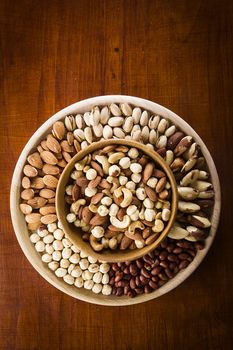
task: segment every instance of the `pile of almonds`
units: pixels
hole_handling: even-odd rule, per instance
[[[120,138],[142,142],[152,149],[156,150],[165,160],[173,172],[177,182],[179,197],[178,211],[175,224],[168,236],[178,243],[186,241],[190,244],[204,244],[204,240],[208,235],[211,224],[210,220],[214,201],[214,193],[205,159],[202,154],[199,146],[191,136],[186,135],[168,120],[138,107],[133,107],[126,103],[118,105],[113,103],[109,106],[97,106],[83,115],[79,114],[66,116],[64,120],[55,122],[51,131],[47,136],[28,157],[23,170],[22,185],[20,208],[25,217],[29,231],[33,234],[37,233],[41,227],[58,224],[55,207],[55,196],[58,179],[64,168],[75,154],[93,142],[111,138]],[[61,267],[54,263],[54,272]]]
[[[136,148],[113,144],[96,151],[77,162],[71,176],[71,183],[66,188],[66,200],[70,205],[70,212],[67,216],[67,221],[82,229],[83,239],[89,241],[92,247],[96,251],[109,248],[113,250],[118,248],[122,250],[140,248],[153,243],[164,229],[170,217],[171,212],[170,208],[171,186],[164,171],[151,159]]]

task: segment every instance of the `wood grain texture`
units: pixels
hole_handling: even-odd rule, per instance
[[[0,93],[1,108],[0,149],[0,178],[2,186],[0,233],[0,350],[73,349],[173,349],[231,349],[232,343],[232,226],[232,173],[233,167],[232,136],[232,101],[233,79],[232,75],[233,39],[233,5],[231,0],[163,1],[89,1],[1,0],[0,5],[0,60],[1,64]],[[209,254],[198,270],[183,284],[171,293],[145,304],[116,308],[96,306],[72,299],[51,286],[37,274],[24,256],[17,242],[11,225],[8,202],[11,175],[18,157],[24,145],[33,132],[52,114],[67,105],[86,97],[114,93],[144,97],[168,107],[189,122],[204,140],[214,158],[220,177],[223,199],[221,222],[216,239]]]

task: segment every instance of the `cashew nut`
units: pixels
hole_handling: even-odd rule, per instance
[[[113,164],[117,163],[120,159],[124,157],[126,155],[122,152],[115,152],[117,153],[113,153],[109,156],[108,161],[109,163]]]
[[[113,193],[119,186],[119,179],[115,177],[111,176],[108,176],[107,178],[107,182],[113,184],[111,188],[111,193]]]
[[[98,242],[96,238],[91,234],[89,238],[90,242],[90,244],[95,251],[100,251],[102,250],[104,246],[103,244]]]
[[[92,203],[91,203],[88,208],[89,208],[89,210],[93,213],[97,213],[98,207]]]
[[[76,201],[77,202],[72,203],[70,210],[71,208],[71,212],[75,213],[77,216],[80,206],[81,206],[86,204],[86,200],[84,199],[80,199]]]
[[[111,216],[110,219],[111,224],[117,228],[121,229],[125,229],[130,225],[130,221],[131,221],[129,216],[127,215],[124,216],[122,221],[119,220],[115,217]]]
[[[118,188],[114,190],[114,195],[118,198],[122,196],[122,191],[123,189],[121,185],[119,188],[118,186]]]
[[[110,165],[106,156],[100,155],[96,155],[95,158],[96,161],[102,165],[103,170],[105,174],[108,174],[109,169]]]
[[[133,194],[132,193],[129,189],[125,188],[122,188],[122,192],[124,197],[123,200],[120,205],[123,209],[124,208],[128,207],[131,203],[133,198]]]
[[[146,227],[145,226],[141,221],[136,221],[132,223],[131,223],[128,228],[128,232],[131,233],[135,234],[135,230],[138,229],[142,230]]]
[[[87,156],[85,157],[81,160],[75,164],[75,166],[76,170],[80,171],[83,170],[83,169],[87,163],[89,159],[89,157]]]

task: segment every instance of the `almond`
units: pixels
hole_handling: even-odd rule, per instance
[[[87,187],[89,182],[86,178],[86,177],[83,176],[76,179],[76,184],[80,187]]]
[[[163,171],[158,169],[154,169],[153,174],[153,176],[159,178],[167,176],[166,175]]]
[[[142,223],[147,226],[149,227],[153,227],[154,225],[154,221],[152,221],[142,220]]]
[[[40,214],[44,216],[49,214],[53,214],[56,213],[56,209],[55,206],[50,205],[46,205],[42,207],[39,210]]]
[[[125,231],[125,235],[129,238],[133,240],[138,240],[142,242],[143,244],[144,242],[144,240],[141,234],[138,232],[132,233],[134,232]]]
[[[67,162],[63,159],[59,161],[57,165],[63,168],[65,168],[67,164]]]
[[[74,146],[77,153],[81,150],[81,148],[80,143],[76,140],[74,140]]]
[[[108,230],[112,232],[119,233],[120,232],[124,232],[124,230],[122,231],[120,231],[120,229],[116,227],[111,224],[108,226]]]
[[[72,196],[73,201],[77,201],[79,197],[80,193],[80,188],[76,183],[72,188],[71,194]]]
[[[61,152],[61,147],[58,141],[50,134],[47,137],[46,144],[50,151],[51,150],[53,152],[57,153]]]
[[[57,216],[54,214],[49,214],[41,217],[41,222],[44,224],[50,224],[56,221],[57,221]]]
[[[29,231],[35,231],[41,226],[41,222],[39,220],[38,222],[32,223],[28,223],[27,226]]]
[[[154,164],[152,163],[147,163],[144,169],[143,174],[142,180],[143,182],[147,182],[148,180],[151,176],[154,170]]]
[[[116,197],[115,194],[113,194],[113,198],[115,203],[116,203],[119,207],[124,198],[122,195],[120,197]]]
[[[159,237],[160,233],[155,233],[151,235],[145,240],[146,245],[149,245],[156,241],[157,238]]]
[[[63,151],[62,154],[66,162],[69,163],[72,158],[70,154],[67,152]]]
[[[55,192],[53,190],[49,189],[42,189],[42,191],[41,189],[39,193],[40,195],[40,196],[46,199],[49,199],[55,197]]]
[[[156,190],[154,190],[150,187],[149,186],[145,186],[145,191],[150,200],[154,202],[157,200],[157,195],[155,191]]]
[[[44,184],[43,179],[42,177],[35,177],[37,178],[33,178],[31,182],[31,187],[35,189],[40,189],[44,188]]]
[[[21,183],[23,188],[26,189],[30,188],[31,183],[29,178],[25,176],[24,176]]]
[[[71,146],[73,145],[74,141],[74,136],[72,132],[70,131],[68,132],[66,137],[67,137],[68,144]]]
[[[97,177],[89,182],[88,187],[91,188],[96,188],[98,186],[102,179],[101,176],[97,176]]]
[[[34,190],[30,188],[28,189],[26,189],[21,192],[21,198],[25,200],[28,200],[34,197]]]
[[[166,189],[162,191],[159,193],[159,198],[162,200],[166,200],[168,197],[169,193]]]
[[[104,147],[98,154],[100,155],[109,153],[113,151],[114,151],[114,150],[116,147],[116,145],[111,145]]]
[[[43,169],[42,167],[42,171],[46,174],[51,175],[58,175],[60,172],[59,167],[54,165],[48,164],[44,164]]]
[[[21,205],[20,203],[20,209],[22,212],[22,213],[26,215],[31,213],[32,211],[32,207],[30,205],[22,203]]]
[[[99,187],[103,188],[104,189],[110,189],[112,185],[105,179],[102,179],[100,183],[99,182]]]
[[[33,209],[37,209],[42,207],[45,206],[46,202],[47,204],[47,200],[44,198],[40,197],[36,196],[38,197],[35,197],[31,199],[28,200],[27,204],[31,206]]]
[[[49,151],[49,149],[45,140],[41,141],[41,144],[40,144],[43,149],[42,152],[44,150]]]
[[[58,161],[63,159],[62,153],[60,152],[61,153],[56,153],[56,157],[58,160]]]
[[[41,159],[40,154],[37,152],[36,152],[32,154],[27,157],[27,162],[28,160],[29,164],[36,168],[41,169],[42,169],[43,165],[43,163]]]
[[[57,139],[62,140],[64,138],[65,134],[65,127],[63,123],[64,122],[58,121],[53,124],[53,134]]]
[[[120,208],[118,212],[117,213],[117,217],[121,222],[123,219],[123,218],[126,214],[126,208]]]
[[[32,213],[25,216],[25,218],[26,222],[29,223],[35,223],[40,222],[41,215],[37,213]]]
[[[48,164],[55,165],[58,163],[58,160],[52,152],[48,151],[45,151],[41,152],[41,157],[44,162]]]
[[[88,206],[84,207],[83,206],[82,213],[82,219],[84,222],[89,224],[89,223],[91,219],[93,214],[88,207]]]
[[[74,152],[74,147],[70,145],[69,144],[67,140],[63,140],[61,143],[61,147],[63,151],[70,153]]]
[[[51,188],[56,188],[58,183],[58,179],[55,177],[51,175],[45,175],[43,178],[43,183],[47,186]]]
[[[104,193],[99,192],[97,193],[91,198],[91,202],[92,204],[96,204],[99,203],[102,198],[103,198],[104,194]]]
[[[51,198],[49,198],[48,201],[49,204],[54,204],[55,202],[55,197]]]
[[[121,241],[120,245],[120,249],[123,250],[127,249],[130,245],[132,243],[132,239],[131,239],[126,236],[124,236]]]
[[[30,165],[28,165],[28,164],[24,166],[23,171],[26,176],[30,177],[34,177],[38,175],[38,170],[34,167]]]
[[[144,167],[148,162],[149,159],[148,158],[146,155],[143,155],[138,161],[138,163]]]
[[[155,189],[157,193],[160,193],[165,188],[167,180],[166,181],[166,177],[162,177],[158,182]]]
[[[132,205],[140,206],[141,205],[141,201],[135,196],[133,196],[131,204]]]
[[[98,214],[96,214],[90,221],[90,225],[93,226],[97,226],[105,224],[108,220],[108,217],[106,216],[101,216]]]
[[[98,174],[102,177],[104,176],[104,173],[102,168],[97,162],[93,161],[91,161],[91,164],[92,168],[96,170]]]

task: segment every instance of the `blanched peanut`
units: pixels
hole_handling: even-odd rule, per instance
[[[95,238],[98,238],[96,239],[103,237],[104,235],[104,228],[100,226],[95,226],[91,231],[91,232]]]
[[[142,166],[140,164],[136,163],[131,163],[130,168],[131,171],[136,174],[137,173],[141,173],[142,171]]]
[[[128,157],[124,157],[120,159],[119,164],[123,169],[126,169],[130,167],[131,163],[130,158]]]
[[[97,171],[95,169],[89,168],[91,169],[87,170],[86,174],[86,178],[89,180],[94,180],[97,176]]]

